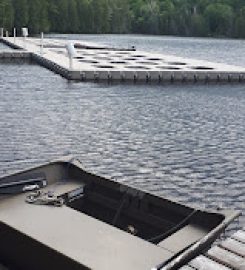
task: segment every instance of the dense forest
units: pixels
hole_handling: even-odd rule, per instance
[[[14,26],[18,29],[24,26],[28,27],[32,34],[40,33],[40,31],[48,32],[67,33],[140,33],[170,35],[189,36],[207,36],[226,37],[245,38],[245,0],[0,0],[0,26],[10,31]]]

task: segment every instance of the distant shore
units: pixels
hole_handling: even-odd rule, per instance
[[[22,27],[28,27],[31,34],[37,34],[41,32],[49,33],[54,32],[64,33],[93,34],[105,34],[109,33],[120,34],[144,34],[201,37],[236,38],[245,38],[245,3],[241,0],[231,1],[221,0],[217,1],[211,0],[198,0],[194,1],[188,0],[177,1],[173,0],[93,0],[89,1],[85,0],[60,0],[58,5],[56,0],[39,0],[38,2],[29,0],[22,1],[0,0],[0,26],[11,32],[15,26],[18,30]]]

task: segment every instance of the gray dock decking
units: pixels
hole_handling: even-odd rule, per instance
[[[245,82],[245,68],[241,67],[199,60],[187,59],[175,56],[152,53],[140,51],[126,51],[95,44],[87,43],[80,41],[72,41],[76,46],[77,55],[73,60],[73,65],[71,69],[65,47],[68,41],[60,39],[45,39],[41,46],[41,39],[33,38],[26,38],[28,39],[8,37],[9,38],[2,38],[1,41],[14,48],[22,49],[30,53],[33,60],[70,80],[91,81],[110,81],[155,82],[220,82],[224,83],[237,82]]]
[[[198,256],[193,260],[186,266],[182,267],[181,270],[245,270],[245,228],[242,229],[234,234],[229,238],[215,246],[210,249],[206,254]]]

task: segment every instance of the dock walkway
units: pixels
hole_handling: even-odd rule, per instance
[[[182,267],[181,270],[245,270],[245,227],[241,230],[236,232],[229,238],[217,245],[211,248],[206,254],[198,256],[193,260],[186,266]]]
[[[66,52],[65,46],[68,41],[60,39],[45,39],[41,46],[41,40],[36,38],[28,38],[25,40],[21,38],[5,37],[0,40],[11,47],[21,49],[30,53],[33,60],[70,80],[91,81],[112,81],[155,82],[220,82],[224,83],[237,82],[245,82],[245,67],[241,67],[199,60],[186,59],[181,57],[138,51],[117,49],[95,44],[86,43],[81,41],[71,41],[75,44],[77,53],[73,61],[72,68]]]

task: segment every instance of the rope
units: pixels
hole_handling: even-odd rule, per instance
[[[122,211],[126,202],[127,202],[127,194],[125,193],[123,197],[119,207],[113,219],[112,224],[113,225],[115,226]]]
[[[149,239],[147,241],[151,242],[156,244],[164,239],[168,236],[174,233],[187,223],[190,219],[192,217],[199,211],[195,209],[196,210],[194,210],[185,218],[178,224],[176,226],[172,228],[168,231],[162,234]]]

